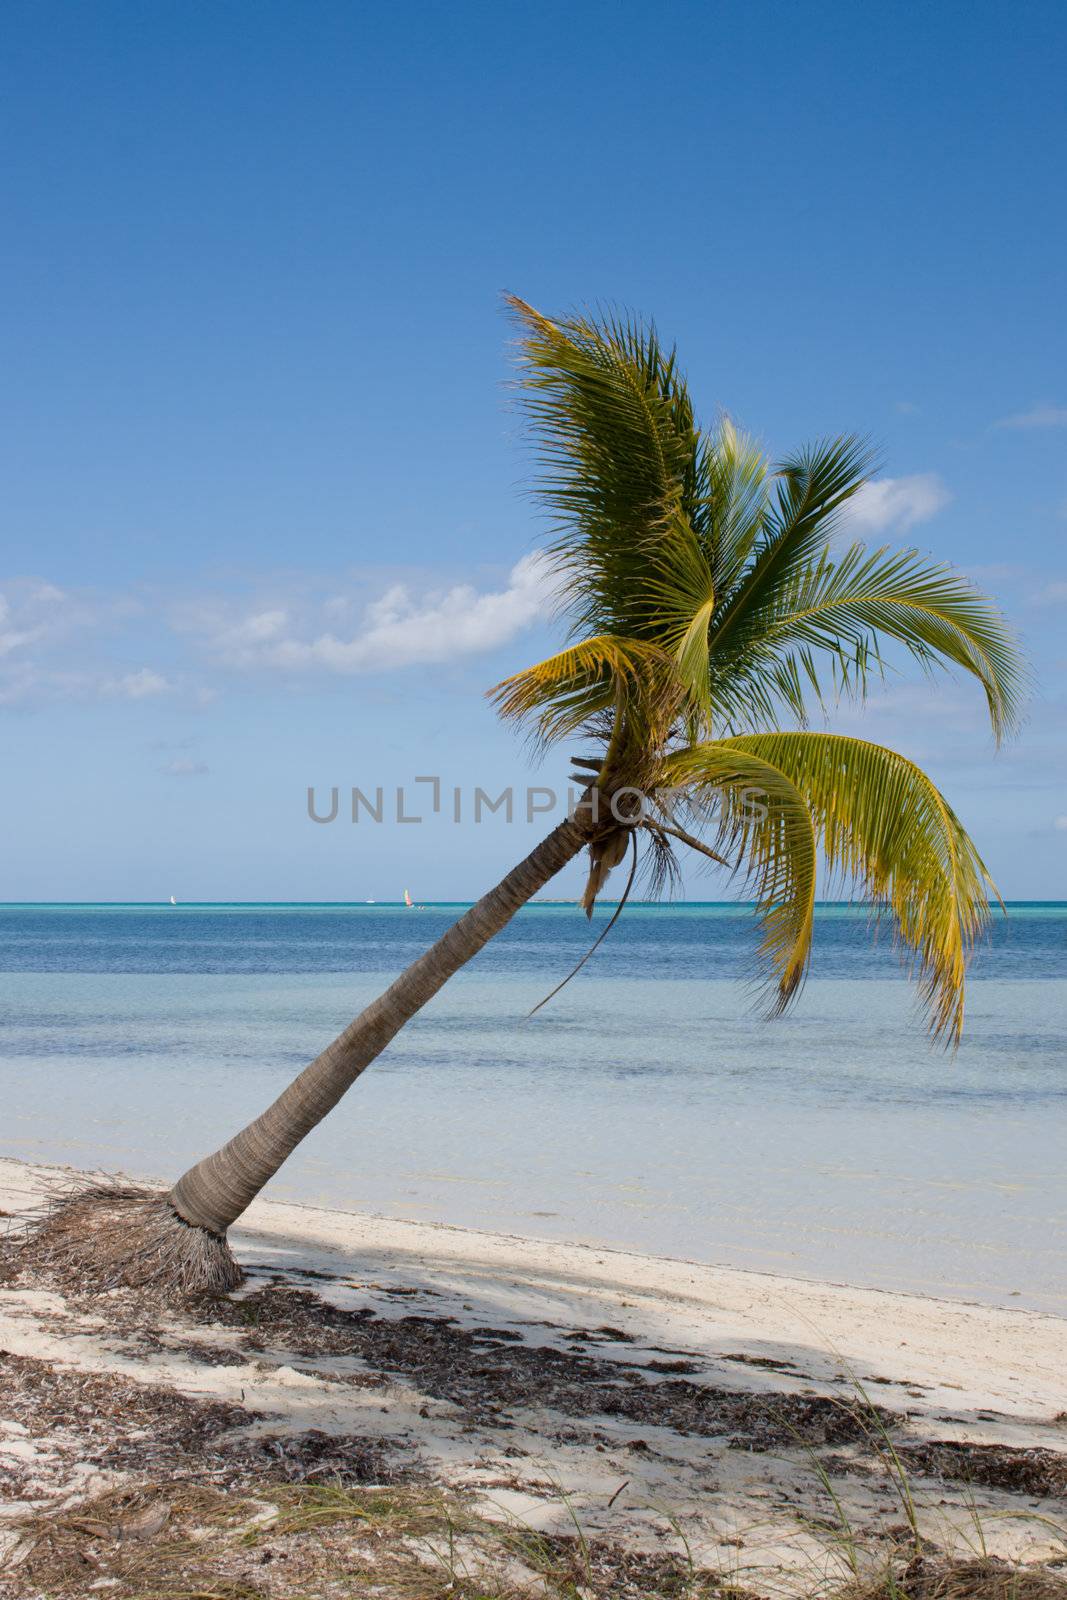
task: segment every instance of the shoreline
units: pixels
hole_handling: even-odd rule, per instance
[[[980,1516],[991,1553],[1013,1560],[1060,1560],[1067,1495],[1067,1322],[1055,1315],[827,1283],[633,1253],[259,1199],[231,1240],[249,1278],[235,1294],[198,1311],[155,1307],[132,1291],[62,1293],[25,1271],[0,1286],[0,1370],[16,1374],[16,1422],[0,1428],[0,1464],[15,1486],[0,1514],[0,1544],[19,1518],[155,1481],[162,1469],[152,1442],[178,1404],[199,1442],[169,1449],[167,1482],[209,1480],[265,1494],[284,1464],[286,1484],[319,1482],[323,1472],[415,1484],[462,1496],[481,1516],[529,1527],[559,1543],[575,1532],[645,1562],[678,1550],[677,1526],[702,1569],[738,1572],[737,1583],[763,1594],[784,1592],[828,1552],[824,1529],[839,1503],[859,1536],[881,1549],[900,1534],[901,1502],[875,1434],[884,1425],[913,1481],[925,1539],[941,1550],[963,1549]],[[16,1221],[73,1172],[0,1158],[0,1208]],[[65,1395],[71,1385],[89,1385],[110,1420],[107,1448],[88,1451]],[[146,1395],[165,1421],[128,1437],[128,1420]]]
[[[248,1210],[255,1223],[275,1216],[283,1222],[288,1213],[316,1215],[324,1219],[350,1219],[354,1227],[411,1230],[413,1239],[420,1232],[443,1233],[540,1250],[588,1252],[591,1256],[618,1256],[625,1260],[724,1276],[754,1278],[778,1285],[796,1285],[811,1289],[841,1290],[849,1294],[883,1296],[980,1309],[1067,1322],[1067,1314],[1041,1308],[1005,1306],[997,1302],[892,1286],[866,1285],[849,1280],[796,1273],[782,1273],[720,1261],[702,1261],[697,1258],[632,1249],[602,1241],[558,1239],[548,1235],[478,1227],[423,1218],[400,1216],[301,1199],[272,1199],[268,1197],[256,1200]],[[90,1175],[122,1180],[160,1189],[166,1187],[164,1179],[120,1170],[84,1169],[66,1163],[34,1161],[18,1156],[0,1155],[0,1199],[6,1190],[19,1191],[7,1169],[25,1168],[28,1174],[78,1180]],[[337,1238],[337,1223],[324,1220],[322,1240]],[[237,1225],[234,1234],[268,1232],[264,1227]],[[26,1192],[38,1191],[32,1175]],[[305,1235],[310,1241],[318,1235],[313,1228]]]
[[[433,1253],[433,1245],[440,1235],[450,1236],[457,1246],[457,1259],[495,1261],[507,1266],[510,1248],[518,1261],[534,1255],[550,1260],[572,1257],[598,1277],[609,1278],[592,1270],[607,1257],[617,1259],[622,1269],[669,1295],[684,1282],[732,1286],[731,1305],[744,1301],[743,1286],[749,1280],[779,1299],[791,1291],[800,1303],[829,1296],[869,1306],[876,1315],[879,1302],[906,1301],[956,1312],[969,1312],[1059,1324],[1067,1338],[1067,1313],[1053,1309],[1006,1305],[1004,1301],[890,1286],[864,1284],[845,1279],[769,1271],[763,1268],[627,1248],[601,1241],[559,1239],[547,1234],[518,1232],[360,1210],[303,1199],[274,1199],[268,1196],[256,1199],[231,1233],[238,1244],[266,1234],[300,1240],[314,1251],[344,1251],[372,1242],[412,1253],[418,1260]],[[158,1189],[166,1188],[164,1179],[123,1169],[97,1169],[0,1154],[0,1212],[34,1201],[46,1185],[93,1176],[127,1181]]]
[[[973,1374],[973,1404],[987,1410],[995,1401],[1038,1409],[1067,1401],[1067,1320],[1052,1312],[740,1268],[587,1243],[500,1232],[260,1197],[230,1233],[238,1260],[281,1272],[330,1270],[344,1275],[356,1262],[390,1280],[398,1291],[429,1288],[461,1322],[506,1309],[527,1318],[535,1307],[563,1322],[593,1307],[610,1310],[630,1336],[653,1338],[666,1322],[672,1335],[706,1347],[728,1332],[734,1343],[800,1347],[835,1371],[841,1363],[892,1366],[901,1345],[935,1382],[952,1366],[958,1390],[960,1369]],[[17,1215],[39,1204],[51,1186],[86,1176],[81,1170],[0,1157],[0,1210]],[[885,1387],[906,1389],[909,1379]]]

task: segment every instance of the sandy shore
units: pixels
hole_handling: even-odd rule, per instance
[[[38,1399],[0,1426],[0,1474],[6,1469],[8,1524],[29,1508],[99,1493],[138,1468],[136,1451],[87,1450],[85,1428],[63,1419],[35,1425],[49,1380],[148,1385],[215,1410],[199,1458],[220,1473],[256,1448],[298,1473],[311,1441],[323,1462],[362,1451],[370,1475],[405,1471],[472,1492],[489,1513],[553,1532],[572,1530],[575,1515],[588,1534],[654,1550],[676,1546],[680,1526],[697,1560],[765,1593],[780,1578],[829,1560],[823,1530],[835,1516],[824,1473],[853,1525],[875,1539],[893,1538],[903,1515],[892,1468],[866,1402],[876,1404],[915,1489],[924,1533],[942,1549],[972,1538],[977,1513],[995,1551],[1032,1560],[1062,1554],[1067,1512],[1067,1322],[1053,1316],[885,1292],[259,1200],[232,1239],[249,1284],[211,1314],[148,1313],[119,1295],[74,1303],[22,1277],[0,1289],[0,1346],[19,1376],[14,1390]],[[36,1205],[54,1172],[0,1159],[0,1209],[15,1217]]]

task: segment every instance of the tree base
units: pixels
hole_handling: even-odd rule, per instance
[[[20,1244],[19,1255],[26,1268],[43,1270],[63,1288],[93,1292],[122,1286],[150,1290],[172,1298],[224,1293],[238,1286],[244,1276],[224,1237],[185,1222],[160,1192],[131,1185],[92,1183],[56,1197],[40,1217],[31,1222]]]

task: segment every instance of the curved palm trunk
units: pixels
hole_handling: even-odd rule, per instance
[[[185,1173],[170,1192],[168,1201],[181,1220],[223,1236],[300,1142],[329,1113],[360,1074],[439,989],[496,934],[529,899],[583,848],[589,836],[577,821],[566,819],[494,888],[487,893],[328,1046],[264,1113],[218,1150]]]

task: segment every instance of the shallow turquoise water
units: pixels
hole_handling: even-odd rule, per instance
[[[522,1018],[587,946],[588,926],[571,906],[531,907],[407,1029],[274,1181],[277,1196],[850,1281],[1067,1311],[1067,906],[1013,906],[974,963],[966,1041],[955,1058],[929,1048],[887,938],[871,941],[863,914],[841,906],[819,911],[814,972],[794,1013],[770,1025],[756,1019],[746,973],[755,938],[747,914],[735,906],[631,907],[582,975],[527,1026]],[[457,914],[459,907],[69,907],[0,907],[0,1148],[11,1155],[167,1175],[201,1154],[255,1112]]]

